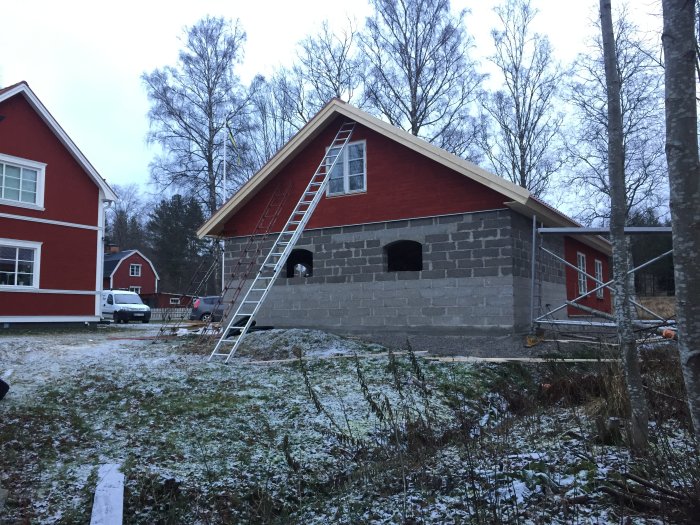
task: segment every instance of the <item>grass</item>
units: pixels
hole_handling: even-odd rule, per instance
[[[656,462],[631,459],[624,446],[597,443],[594,417],[624,416],[624,403],[619,403],[618,374],[608,365],[486,365],[426,362],[411,353],[368,359],[307,360],[268,366],[210,363],[189,345],[178,342],[117,341],[89,343],[94,334],[74,333],[46,340],[42,335],[3,341],[0,356],[14,371],[11,394],[0,406],[0,483],[11,491],[5,509],[7,523],[86,523],[98,464],[119,461],[126,476],[125,523],[525,523],[616,522],[630,515],[639,523],[655,523],[661,515],[628,508],[599,492],[611,472],[635,471],[681,490],[697,480],[696,465],[687,461],[677,477],[679,452],[689,448],[685,415],[672,399],[679,395],[676,370],[662,352],[647,354],[644,371],[650,391],[658,392],[653,410],[664,413],[653,434]],[[265,352],[269,359],[291,354],[294,346],[305,349],[348,345],[361,355],[375,353],[377,348],[311,334],[274,334]],[[672,456],[677,467],[668,470]]]

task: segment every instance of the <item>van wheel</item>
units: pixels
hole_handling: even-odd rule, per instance
[[[142,321],[143,324],[148,324],[149,322],[150,321],[145,319],[143,320]]]
[[[209,322],[211,319],[211,314],[209,313],[204,313],[200,318],[201,321],[205,322]]]

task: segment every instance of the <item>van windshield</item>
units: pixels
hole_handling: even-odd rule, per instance
[[[143,304],[139,296],[134,294],[114,294],[116,304]]]

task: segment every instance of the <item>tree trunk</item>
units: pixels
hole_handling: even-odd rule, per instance
[[[697,112],[696,102],[695,65],[696,57],[694,32],[695,6],[693,0],[663,0],[663,34],[662,38],[665,61],[666,154],[669,174],[676,291],[676,315],[678,326],[679,354],[684,377],[690,414],[696,438],[700,445],[700,163],[698,157]]]
[[[608,122],[608,168],[611,204],[611,213],[610,228],[613,251],[614,302],[617,327],[625,378],[631,409],[630,442],[632,450],[638,454],[647,448],[648,430],[648,415],[632,323],[632,306],[630,298],[629,280],[627,274],[629,269],[628,258],[627,239],[624,232],[626,217],[626,202],[622,118],[620,96],[620,81],[615,46],[610,0],[600,0],[600,12],[607,94]]]

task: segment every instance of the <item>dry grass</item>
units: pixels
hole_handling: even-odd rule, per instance
[[[637,300],[640,304],[667,319],[675,318],[675,296],[656,296],[654,297],[638,297]],[[638,314],[640,319],[654,319],[648,313],[638,309]]]

